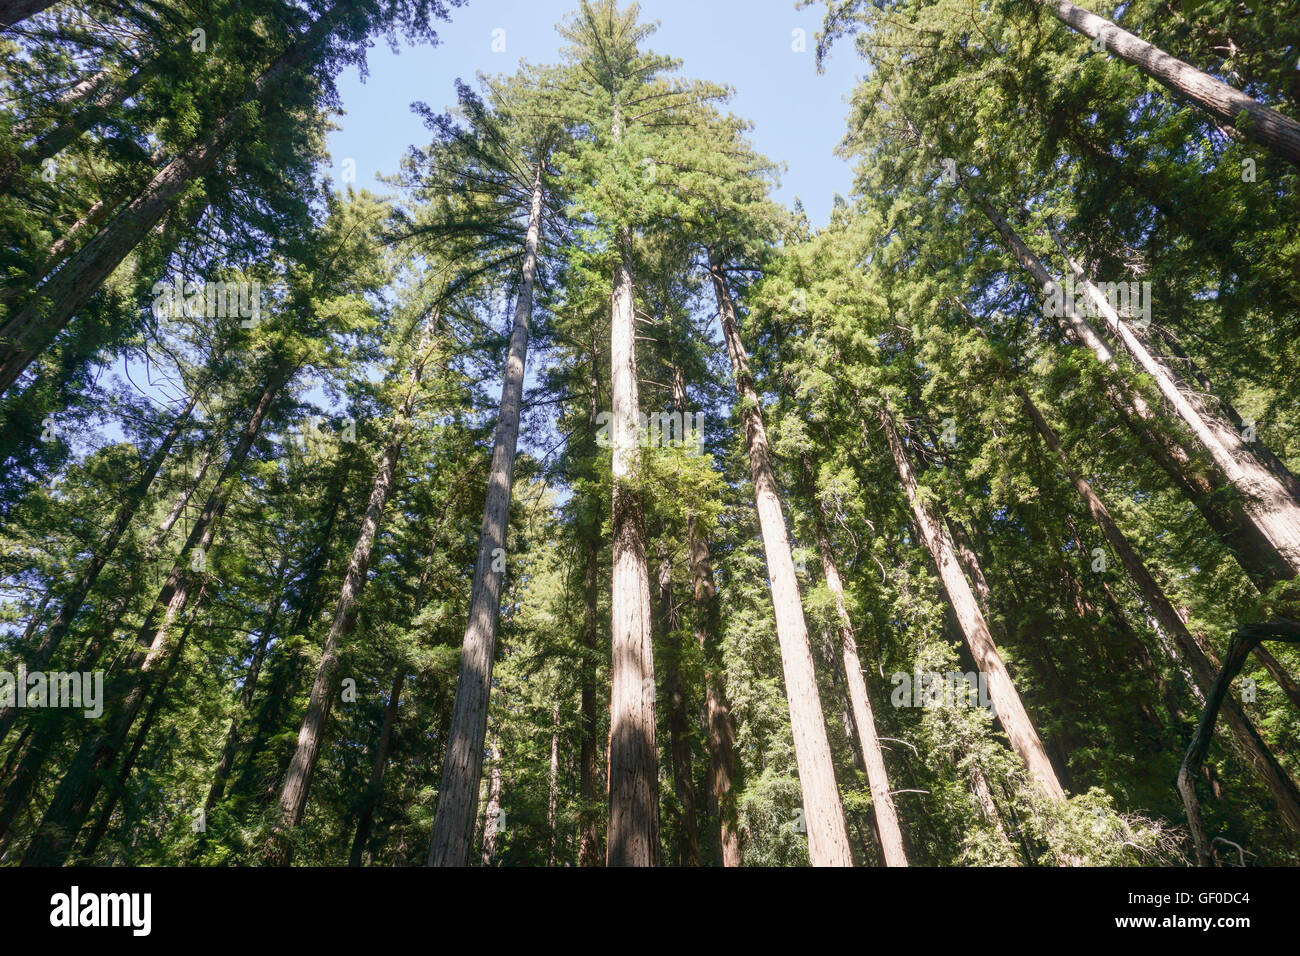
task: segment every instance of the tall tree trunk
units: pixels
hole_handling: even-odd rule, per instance
[[[485,867],[491,866],[496,855],[500,835],[503,830],[500,804],[502,788],[502,773],[500,763],[500,750],[494,742],[490,747],[492,760],[489,773],[489,786],[488,799],[485,807],[483,836],[481,852],[481,865]]]
[[[1216,669],[1141,558],[1113,519],[1109,510],[1090,484],[1073,470],[1057,435],[1025,390],[1017,385],[1016,390],[1030,419],[1048,447],[1058,458],[1064,471],[1088,507],[1103,535],[1113,549],[1159,625],[1174,641],[1202,693],[1208,695],[1215,681]],[[1300,833],[1300,793],[1234,699],[1228,694],[1223,703],[1223,713],[1231,735],[1245,756],[1245,761],[1268,788],[1288,825]]]
[[[738,867],[741,863],[741,855],[737,808],[733,786],[737,776],[737,764],[735,752],[735,729],[726,692],[725,665],[722,659],[720,609],[713,575],[709,544],[693,514],[686,521],[693,594],[695,637],[701,649],[704,666],[706,705],[705,713],[709,759],[708,783],[711,802],[717,818],[720,861],[723,867]],[[673,392],[674,404],[684,415],[689,407],[681,370],[674,367]]]
[[[604,861],[596,812],[596,783],[599,773],[599,756],[597,738],[599,726],[596,695],[596,681],[599,646],[598,622],[600,533],[600,523],[597,517],[587,530],[584,567],[582,646],[580,766],[579,795],[583,806],[579,815],[579,866],[601,866]],[[590,423],[593,435],[595,431],[595,416],[593,412]],[[591,404],[597,403],[594,390]]]
[[[708,542],[699,530],[697,520],[693,517],[688,520],[688,535],[691,557],[696,638],[701,648],[705,668],[707,736],[709,755],[708,779],[711,798],[717,817],[719,846],[722,867],[739,867],[742,859],[737,804],[734,786],[738,774],[735,747],[735,728],[726,691],[725,665],[721,655],[719,609]]]
[[[150,74],[145,69],[138,69],[119,82],[114,83],[107,71],[101,71],[61,97],[61,105],[75,105],[80,100],[93,95],[93,99],[62,119],[37,140],[0,163],[0,189],[7,189],[21,166],[37,166],[46,159],[55,156],[78,139],[85,132],[108,117],[118,105],[135,95]],[[190,43],[188,35],[183,42]]]
[[[186,426],[197,400],[197,390],[178,415],[144,467],[140,476],[125,492],[113,521],[87,564],[75,579],[56,616],[46,629],[41,641],[25,665],[31,671],[44,670],[72,623],[145,498],[173,445]],[[0,741],[2,741],[17,717],[18,707],[0,709]]]
[[[391,438],[381,456],[372,484],[364,516],[353,548],[298,735],[296,748],[284,777],[279,799],[279,814],[262,855],[268,865],[288,865],[292,855],[291,832],[301,823],[325,730],[338,687],[343,644],[354,629],[377,534],[417,400],[424,369],[430,357],[440,316],[435,310],[425,322],[412,364],[406,391],[391,424]]]
[[[1063,23],[1083,35],[1104,42],[1106,50],[1111,51],[1172,91],[1190,100],[1218,121],[1233,127],[1289,162],[1300,167],[1300,124],[1255,100],[1233,87],[1168,54],[1110,21],[1066,0],[1037,0]],[[1245,123],[1238,120],[1242,113],[1246,113]]]
[[[204,814],[210,814],[222,797],[238,750],[241,730],[245,716],[250,709],[268,647],[273,635],[281,604],[280,591],[284,583],[284,576],[289,557],[287,550],[282,556],[274,578],[274,595],[269,601],[252,657],[241,688],[236,711],[229,721],[222,750],[204,805]]]
[[[547,825],[548,829],[548,866],[554,866],[556,861],[556,851],[558,843],[558,788],[560,724],[561,710],[558,699],[553,706],[548,787]]]
[[[7,766],[0,779],[8,781],[0,801],[0,851],[7,845],[11,835],[11,826],[18,813],[27,805],[34,788],[39,781],[39,771],[67,730],[67,723],[58,712],[45,712],[25,734],[27,743],[15,768],[11,771]],[[130,608],[131,594],[118,594],[110,603],[101,626],[95,629],[73,664],[72,670],[84,673],[93,667],[117,630],[122,618]]]
[[[1130,385],[1112,378],[1105,395],[1121,418],[1155,460],[1206,519],[1236,557],[1244,572],[1263,590],[1278,581],[1295,577],[1295,569],[1285,555],[1274,545],[1245,510],[1244,503],[1224,494],[1220,477],[1206,475],[1183,447],[1166,433],[1156,412]],[[1001,234],[1018,261],[1046,291],[1054,281],[1043,264],[995,208],[990,203],[971,193],[963,177],[959,182]],[[1100,364],[1113,374],[1117,368],[1113,352],[1070,299],[1063,296],[1063,315],[1057,319],[1065,336],[1092,351]]]
[[[399,663],[385,711],[379,739],[376,745],[369,781],[363,799],[349,859],[349,867],[361,867],[363,854],[369,841],[375,811],[382,796],[385,771],[391,739],[405,677],[405,663]]]
[[[648,571],[642,502],[634,485],[639,467],[639,388],[635,350],[635,319],[633,279],[630,264],[630,231],[621,231],[614,268],[611,309],[612,487],[611,690],[611,732],[608,769],[609,803],[607,866],[653,866],[659,864],[659,815],[654,670]]]
[[[283,640],[277,643],[279,654],[271,663],[267,689],[253,723],[254,730],[245,754],[245,761],[232,787],[232,796],[247,797],[254,792],[259,781],[257,777],[257,759],[263,753],[270,738],[279,728],[286,705],[295,695],[294,689],[300,670],[300,656],[294,640],[306,633],[325,605],[324,582],[328,579],[334,553],[331,545],[334,530],[343,511],[349,476],[358,456],[351,451],[357,446],[349,443],[338,454],[327,485],[325,515],[312,535],[315,545],[304,564],[298,589],[299,599],[293,621]],[[272,774],[269,794],[277,793],[284,775],[282,769]],[[292,752],[285,754],[282,767],[287,768]]]
[[[664,683],[668,698],[669,751],[674,788],[681,814],[678,830],[677,864],[683,866],[700,866],[700,853],[688,710],[681,672],[681,649],[680,619],[673,601],[670,562],[662,541],[659,548],[658,597],[662,645],[665,661]]]
[[[1011,744],[1026,765],[1035,784],[1049,799],[1064,800],[1065,794],[1039,737],[1012,681],[960,566],[951,538],[941,519],[935,515],[920,497],[909,456],[888,409],[881,407],[878,413],[893,459],[927,548],[938,569],[944,587],[972,654],[988,684],[989,696]]]
[[[982,813],[992,827],[999,842],[1011,857],[1014,865],[1019,865],[1019,859],[1013,843],[1008,836],[984,774],[978,764],[971,764],[971,788]]]
[[[145,556],[150,559],[157,558],[169,534],[195,493],[199,489],[208,470],[217,454],[219,442],[210,439],[188,484],[183,485],[167,514],[154,531],[145,548]]]
[[[266,98],[291,70],[309,60],[344,15],[344,3],[338,2],[316,21],[301,40],[285,51],[250,85],[240,105],[213,123],[204,137],[167,163],[146,187],[74,255],[0,327],[0,395],[9,389],[32,361],[56,338],[61,330],[143,238],[150,232],[189,183],[208,171],[249,122],[246,104]]]
[[[834,602],[839,625],[839,644],[853,718],[872,796],[872,805],[885,866],[908,866],[896,809],[892,799],[882,748],[876,732],[870,698],[860,661],[853,627],[826,525],[822,502],[816,488],[809,456],[805,451],[802,460],[804,479],[812,501],[815,531],[826,583]]]
[[[468,621],[463,641],[458,679],[428,860],[430,866],[468,866],[472,845],[487,722],[487,714],[504,572],[494,569],[505,553],[530,322],[532,314],[543,195],[543,159],[539,159],[535,169],[524,261],[508,354],[471,595]]]
[[[735,381],[753,478],[757,511],[765,549],[802,796],[810,860],[814,866],[852,866],[850,847],[816,680],[808,634],[758,396],[739,330],[735,309],[721,263],[714,260],[710,250],[709,270]]]
[[[107,833],[115,810],[124,793],[132,771],[151,729],[165,701],[166,689],[182,657],[185,645],[203,604],[206,591],[205,584],[196,596],[192,612],[177,642],[176,649],[152,693],[150,701],[130,748],[121,763],[114,784],[105,795],[104,803],[96,822],[78,852],[79,865],[90,865],[103,838]]]
[[[72,110],[84,103],[92,94],[103,90],[104,86],[113,79],[113,71],[106,67],[100,69],[69,86],[55,98],[54,105],[64,110]],[[34,118],[28,118],[13,124],[12,133],[15,141],[26,140],[34,130],[42,124]]]
[[[276,395],[297,370],[281,359],[276,359],[249,418],[240,435],[152,608],[166,607],[161,621],[155,630],[152,610],[137,636],[137,646],[124,665],[120,681],[114,681],[104,730],[86,737],[60,783],[23,858],[23,865],[62,866],[101,786],[103,770],[117,758],[151,688],[160,665],[165,666],[175,651],[175,642],[168,639],[173,625],[184,608],[195,578],[186,563],[198,549],[205,553],[210,547],[225,506],[224,487],[243,465]]]
[[[1053,230],[1053,236],[1072,271],[1082,284],[1086,296],[1143,371],[1151,377],[1165,399],[1212,458],[1229,485],[1239,494],[1245,511],[1259,531],[1290,568],[1292,577],[1300,573],[1300,504],[1281,480],[1255,453],[1239,432],[1211,411],[1197,391],[1187,388],[1164,363],[1156,359],[1108,300],[1088,278],[1080,264],[1072,258],[1060,237]],[[1287,471],[1287,475],[1294,485],[1295,478]]]

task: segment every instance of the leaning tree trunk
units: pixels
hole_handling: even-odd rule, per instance
[[[124,101],[135,96],[150,73],[143,69],[137,69],[119,83],[114,83],[106,71],[102,71],[74,89],[60,105],[76,105],[77,101],[93,94],[93,99],[59,121],[45,134],[0,164],[0,189],[7,190],[15,175],[22,166],[36,166],[59,153],[73,143],[85,132],[104,120]],[[183,43],[190,42],[187,36]]]
[[[385,448],[372,483],[367,506],[349,561],[297,739],[297,745],[286,772],[279,797],[279,814],[262,855],[268,865],[288,865],[292,855],[291,833],[301,823],[326,726],[338,688],[343,646],[355,626],[375,542],[398,463],[408,434],[425,366],[430,357],[440,313],[433,311],[426,321],[414,356],[404,398],[395,413],[391,428],[391,438]]]
[[[270,665],[267,689],[262,702],[256,709],[251,738],[245,750],[244,762],[231,787],[232,798],[249,797],[261,783],[258,777],[258,759],[265,751],[271,736],[281,727],[281,715],[296,695],[296,686],[301,673],[298,639],[305,635],[325,606],[324,582],[329,579],[334,553],[331,545],[334,530],[344,509],[345,495],[353,466],[359,456],[354,451],[356,442],[341,446],[329,479],[325,496],[324,518],[313,528],[311,539],[314,543],[301,575],[296,611],[283,639],[277,643],[278,655]],[[267,793],[273,796],[279,788],[293,752],[287,752],[270,778]]]
[[[61,713],[46,710],[29,726],[6,762],[6,767],[0,778],[8,782],[0,801],[0,852],[10,843],[12,825],[18,813],[25,808],[35,787],[40,780],[39,773],[46,759],[63,738],[68,727]],[[118,595],[112,603],[103,625],[97,629],[70,670],[83,673],[91,669],[114,634],[130,603],[127,595]],[[20,754],[15,753],[25,738],[26,742]]]
[[[1065,800],[1065,794],[1040,739],[1012,681],[960,566],[950,535],[940,520],[921,498],[908,454],[888,409],[881,407],[878,415],[897,469],[924,541],[938,569],[944,587],[971,651],[988,685],[989,696],[1011,745],[1025,763],[1036,786],[1051,800]]]
[[[876,730],[870,699],[857,648],[855,634],[826,526],[822,503],[817,493],[809,458],[805,452],[802,463],[805,480],[812,497],[813,516],[819,552],[827,587],[833,599],[839,624],[840,649],[852,714],[872,796],[872,805],[885,866],[903,867],[908,865],[896,810],[892,797],[882,749]]]
[[[725,665],[722,658],[720,609],[713,574],[709,545],[696,516],[690,515],[686,521],[693,592],[695,638],[700,646],[704,665],[709,772],[707,777],[712,805],[717,818],[720,861],[723,867],[738,867],[742,864],[736,795],[733,791],[737,775],[737,761],[735,751],[735,728],[726,691]],[[684,415],[688,406],[684,382],[679,368],[674,370],[674,404]]]
[[[756,507],[765,548],[802,796],[810,860],[814,866],[852,866],[850,846],[819,695],[808,634],[758,396],[738,326],[736,314],[722,265],[710,257],[709,270],[736,385],[755,490]]]
[[[468,621],[463,641],[458,679],[428,860],[431,866],[467,866],[471,852],[487,722],[487,714],[504,573],[499,562],[504,558],[518,435],[529,330],[532,314],[543,197],[543,163],[540,159],[535,168],[523,267],[508,354],[471,595]]]
[[[66,723],[58,719],[60,714],[48,711],[37,726],[30,726],[24,735],[26,744],[18,756],[16,744],[0,777],[7,782],[0,800],[0,852],[8,845],[12,824],[17,814],[26,806],[45,760],[65,734]],[[118,593],[109,604],[100,627],[96,628],[75,660],[71,670],[83,673],[93,668],[130,606],[132,593]],[[165,525],[168,529],[175,520],[175,514],[169,514],[155,532],[152,540],[159,540]],[[157,550],[151,547],[146,553]]]
[[[375,812],[383,793],[383,783],[394,724],[405,679],[405,662],[399,662],[398,669],[392,685],[372,763],[370,778],[364,795],[349,859],[349,867],[358,867],[362,865],[363,854],[369,841]]]
[[[207,172],[241,132],[248,127],[247,104],[267,98],[290,71],[307,60],[332,31],[344,11],[341,1],[320,17],[298,43],[289,48],[251,84],[240,105],[213,123],[204,136],[165,165],[145,188],[75,254],[0,327],[0,395],[9,389],[33,360],[43,352],[141,240],[146,237],[189,183]]]
[[[1016,386],[1016,391],[1031,421],[1083,499],[1106,540],[1114,550],[1154,618],[1175,643],[1202,693],[1208,696],[1215,681],[1215,667],[1203,652],[1197,640],[1129,541],[1089,482],[1074,471],[1057,435],[1025,390]],[[1300,793],[1235,700],[1229,694],[1223,702],[1225,718],[1232,737],[1243,753],[1245,761],[1266,785],[1288,825],[1300,833]]]
[[[1158,361],[1108,300],[1087,277],[1079,263],[1071,257],[1059,235],[1052,234],[1071,269],[1082,284],[1086,295],[1112,332],[1123,344],[1143,372],[1150,376],[1166,400],[1209,454],[1227,482],[1240,496],[1245,512],[1271,546],[1289,565],[1292,577],[1300,573],[1300,504],[1281,480],[1253,451],[1240,433],[1211,411],[1197,391],[1187,388],[1163,362]]]
[[[1111,51],[1172,91],[1190,100],[1218,121],[1231,126],[1293,164],[1300,166],[1300,124],[1255,100],[1235,88],[1168,54],[1110,21],[1066,0],[1037,0],[1064,24],[1095,41],[1102,41],[1107,51]]]
[[[1126,383],[1112,379],[1105,394],[1122,420],[1223,540],[1245,572],[1263,591],[1278,581],[1295,577],[1295,569],[1287,555],[1278,549],[1247,511],[1243,502],[1224,495],[1220,476],[1207,476],[1179,443],[1165,434],[1159,416],[1136,390]],[[992,204],[972,194],[963,177],[959,182],[1000,233],[1022,267],[1046,290],[1055,282],[1043,264]],[[1117,369],[1114,353],[1068,296],[1063,296],[1063,314],[1057,321],[1066,337],[1092,351],[1100,364],[1113,374]]]
[[[137,636],[137,646],[124,665],[120,681],[116,681],[106,729],[86,737],[59,785],[24,856],[23,865],[62,866],[100,788],[104,770],[117,758],[150,690],[160,666],[165,666],[174,653],[176,642],[169,640],[173,625],[185,607],[195,577],[185,563],[196,553],[207,554],[225,507],[224,491],[227,483],[243,465],[276,395],[296,370],[282,360],[275,361],[252,412],[193,526],[152,608],[165,608],[161,622],[154,629],[152,609]]]
[[[240,742],[240,733],[245,717],[251,706],[269,644],[272,638],[281,607],[280,594],[289,557],[287,551],[282,556],[274,577],[274,596],[270,599],[245,677],[243,681],[235,712],[228,724],[223,746],[204,804],[204,813],[209,815],[224,795]]]
[[[139,478],[126,490],[112,523],[87,564],[75,579],[56,616],[46,629],[41,641],[26,664],[29,671],[44,670],[70,627],[73,619],[81,608],[145,498],[173,445],[184,429],[197,400],[197,390],[173,421],[172,425],[146,464]],[[18,708],[10,707],[0,710],[0,742],[4,738],[17,716]]]
[[[106,84],[112,81],[114,74],[110,68],[104,67],[78,81],[66,89],[55,98],[53,105],[64,110],[74,110],[84,104],[91,95],[103,90]],[[12,135],[15,142],[25,141],[43,123],[33,116],[12,124]],[[55,129],[58,122],[57,118],[50,126]],[[189,43],[188,36],[184,42]],[[70,118],[65,114],[64,119]]]
[[[188,620],[177,642],[176,649],[152,693],[151,699],[135,735],[133,743],[118,768],[115,784],[106,795],[97,820],[77,854],[80,866],[91,864],[100,844],[107,833],[118,804],[124,794],[136,761],[166,700],[166,689],[182,658],[185,645],[203,604],[207,585],[201,587]]]

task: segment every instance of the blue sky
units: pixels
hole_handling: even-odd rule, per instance
[[[732,86],[734,95],[726,108],[755,124],[750,136],[759,152],[786,166],[776,198],[790,206],[798,195],[815,227],[826,223],[834,195],[851,189],[851,170],[832,153],[845,131],[847,98],[863,65],[848,42],[841,41],[823,74],[816,73],[814,47],[823,7],[794,10],[794,0],[642,0],[641,20],[659,22],[659,30],[648,43],[657,52],[682,59],[680,75]],[[357,187],[388,192],[374,177],[394,174],[408,145],[428,143],[429,134],[409,104],[422,100],[438,111],[455,103],[455,79],[473,83],[476,73],[512,73],[522,59],[535,63],[557,62],[562,41],[554,27],[577,6],[577,0],[472,0],[452,11],[452,21],[438,24],[439,43],[435,48],[405,46],[395,55],[384,38],[374,39],[364,83],[357,68],[349,68],[336,80],[344,109],[327,141],[334,166],[328,171],[336,187],[343,185],[344,160],[354,160]],[[136,368],[133,375],[140,389],[162,401],[163,392],[143,383],[143,371]],[[306,396],[326,408],[332,404],[317,387]],[[505,52],[493,52],[493,43],[504,30]],[[799,29],[804,30],[802,53],[795,50]],[[120,357],[111,370],[121,376],[125,365]],[[529,385],[537,373],[530,362]]]
[[[835,192],[847,193],[851,183],[850,168],[832,154],[845,129],[846,99],[862,66],[849,43],[842,40],[821,76],[814,69],[814,47],[823,7],[795,11],[794,0],[645,0],[641,4],[642,21],[660,21],[659,31],[648,44],[657,52],[682,59],[681,75],[730,85],[736,91],[729,110],[753,122],[752,138],[758,151],[787,166],[777,198],[789,206],[798,195],[815,226],[825,224]],[[577,5],[576,0],[471,0],[466,6],[453,9],[451,22],[438,24],[438,47],[405,47],[395,55],[383,38],[376,41],[368,57],[369,75],[363,84],[357,68],[349,68],[337,81],[346,114],[334,120],[340,127],[327,140],[334,163],[332,178],[340,185],[344,159],[355,160],[356,186],[376,189],[375,174],[394,174],[407,145],[427,143],[428,133],[408,105],[420,99],[438,111],[454,103],[454,81],[458,77],[472,83],[476,73],[512,73],[522,59],[538,64],[557,61],[562,43],[554,28]],[[795,30],[805,30],[805,51],[795,52]],[[493,38],[504,39],[505,52],[493,52]]]

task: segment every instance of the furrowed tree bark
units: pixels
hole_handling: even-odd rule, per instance
[[[691,568],[695,609],[695,634],[702,651],[705,666],[707,737],[710,764],[708,778],[712,801],[717,815],[719,849],[723,868],[741,866],[741,850],[736,797],[733,788],[738,775],[735,748],[735,728],[726,691],[725,666],[721,656],[719,608],[708,543],[699,530],[697,521],[693,517],[688,520],[688,538],[691,551]]]
[[[990,698],[1011,744],[1028,768],[1031,778],[1042,793],[1052,800],[1065,800],[1065,794],[1040,739],[1012,681],[960,566],[951,538],[942,522],[921,498],[908,453],[898,433],[891,413],[883,406],[877,413],[902,483],[926,545],[938,569],[942,583],[973,655],[988,685]]]
[[[430,357],[440,316],[436,310],[426,319],[414,357],[405,394],[391,425],[391,437],[382,454],[372,484],[364,516],[351,555],[297,739],[297,745],[286,772],[279,796],[279,816],[269,836],[262,856],[266,865],[287,866],[292,858],[292,833],[303,817],[326,726],[338,688],[343,645],[355,627],[376,538],[393,481],[408,434],[426,363]]]
[[[470,610],[462,647],[456,694],[428,858],[430,866],[468,866],[472,846],[487,723],[488,704],[504,573],[493,569],[504,558],[518,436],[529,331],[532,314],[543,197],[543,162],[539,160],[535,168],[524,260],[507,361],[470,602]]]
[[[1211,457],[1229,485],[1240,494],[1244,509],[1261,534],[1291,569],[1291,578],[1300,573],[1300,505],[1290,491],[1249,445],[1240,433],[1211,411],[1199,394],[1185,386],[1164,363],[1155,358],[1116,309],[1086,275],[1082,267],[1069,253],[1061,237],[1053,230],[1052,235],[1066,261],[1083,286],[1086,296],[1142,370],[1152,378],[1162,395]]]
[[[892,799],[883,753],[876,731],[869,693],[862,670],[852,623],[826,525],[823,505],[817,493],[809,457],[806,452],[801,458],[804,480],[812,499],[814,526],[826,584],[834,602],[839,625],[838,632],[842,661],[853,718],[872,796],[872,806],[884,861],[887,867],[900,867],[908,865],[896,809]]]
[[[482,866],[487,867],[492,865],[496,855],[500,835],[503,831],[501,816],[502,773],[500,763],[500,750],[494,742],[490,748],[492,761],[489,776],[489,791],[484,816],[484,827],[480,861]]]
[[[114,270],[159,221],[190,181],[206,173],[247,125],[246,104],[266,98],[291,70],[307,61],[329,35],[344,14],[344,3],[337,3],[314,23],[301,40],[280,55],[250,86],[242,104],[214,122],[204,137],[167,163],[137,197],[132,200],[60,267],[0,328],[0,395],[7,391],[36,357],[52,342],[80,308],[85,305]]]
[[[186,563],[198,549],[207,554],[225,507],[224,487],[243,465],[276,395],[297,370],[279,358],[273,363],[251,414],[192,528],[152,608],[166,608],[161,621],[155,630],[152,610],[137,635],[137,646],[126,661],[111,694],[107,685],[106,729],[86,737],[60,783],[23,858],[23,865],[58,866],[64,862],[101,786],[103,772],[119,754],[159,672],[175,652],[175,642],[169,639],[173,625],[183,610],[195,578]]]
[[[852,866],[851,852],[817,685],[809,639],[759,401],[740,334],[735,309],[722,265],[710,254],[709,270],[737,390],[755,490],[755,497],[769,574],[806,825],[810,860],[813,866]]]
[[[1125,424],[1213,528],[1247,574],[1263,591],[1278,581],[1294,578],[1296,569],[1260,529],[1236,495],[1225,495],[1221,476],[1205,474],[1183,446],[1164,432],[1157,414],[1140,394],[1123,381],[1112,380],[1105,395]],[[972,193],[963,177],[958,181],[1002,236],[1022,267],[1046,290],[1056,283],[1041,261],[991,204]],[[1112,371],[1118,371],[1114,353],[1072,301],[1063,295],[1064,315],[1055,319],[1066,337],[1092,351],[1100,364]]]
[[[90,560],[75,579],[56,616],[47,627],[40,643],[27,662],[28,671],[44,670],[63,639],[94,585],[146,497],[151,486],[176,440],[185,429],[197,400],[197,390],[173,421],[168,431],[146,464],[140,476],[126,492],[112,522]],[[0,713],[0,742],[4,738],[17,716],[17,708],[4,708]]]
[[[659,617],[665,661],[664,682],[668,697],[669,752],[674,789],[680,809],[677,855],[677,864],[681,866],[700,866],[700,853],[688,711],[681,673],[680,619],[673,601],[670,563],[666,550],[661,541],[659,551],[658,588]]]
[[[607,866],[654,866],[659,864],[659,815],[654,672],[648,568],[642,504],[634,485],[639,467],[639,394],[635,348],[635,320],[633,280],[630,263],[631,232],[625,229],[619,235],[618,257],[614,266],[611,303],[612,491],[611,688],[611,733],[608,764],[609,808]]]
[[[725,665],[722,658],[720,609],[713,574],[709,544],[694,515],[688,515],[687,532],[694,613],[694,633],[704,661],[706,737],[709,756],[708,782],[711,804],[717,816],[719,861],[724,868],[741,866],[741,851],[736,798],[733,790],[737,775],[737,762],[735,752],[735,728],[726,691]],[[689,404],[680,368],[674,368],[673,397],[675,406],[685,414]]]
[[[587,530],[584,569],[584,616],[582,632],[583,659],[582,664],[579,790],[582,806],[579,816],[579,866],[601,866],[604,862],[596,810],[596,781],[599,775],[598,720],[596,697],[596,682],[598,643],[599,558],[600,554],[599,521]],[[596,415],[593,411],[589,423],[594,436],[596,425]],[[597,400],[593,388],[592,399],[593,409]]]
[[[1089,483],[1074,471],[1057,435],[1025,390],[1017,385],[1016,390],[1030,419],[1048,447],[1057,456],[1063,470],[1083,499],[1106,540],[1114,550],[1154,618],[1175,643],[1202,693],[1208,697],[1216,679],[1215,668],[1148,568],[1116,523],[1107,507]],[[1244,756],[1244,761],[1268,788],[1285,820],[1292,829],[1300,833],[1300,793],[1239,705],[1229,694],[1225,694],[1222,706],[1230,734]]]
[[[1084,36],[1103,42],[1106,50],[1114,53],[1172,91],[1190,100],[1217,120],[1233,127],[1289,162],[1300,167],[1300,124],[1255,100],[1233,87],[1188,64],[1118,26],[1112,22],[1066,0],[1038,0],[1039,4],[1049,10],[1063,23]]]
[[[385,772],[394,724],[396,720],[400,697],[405,679],[405,664],[399,664],[385,710],[380,736],[376,746],[369,780],[362,804],[349,858],[349,867],[358,867],[362,865],[363,854],[369,841],[375,811],[382,796]]]

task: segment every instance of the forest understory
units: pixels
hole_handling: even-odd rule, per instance
[[[635,2],[572,0],[554,59],[410,94],[425,134],[370,188],[339,177],[325,140],[343,112],[337,80],[382,42],[435,61],[463,0],[0,0],[0,864],[15,866],[1296,866],[1300,851],[1300,0],[782,0],[822,16],[803,63],[854,57],[858,73],[837,153],[852,163],[853,185],[822,225],[775,196],[785,169],[756,150],[730,87],[689,77]]]

